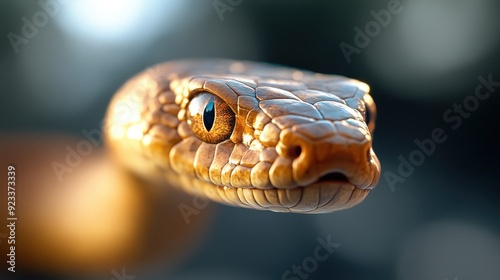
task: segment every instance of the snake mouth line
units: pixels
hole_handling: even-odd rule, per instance
[[[344,173],[340,172],[332,172],[324,175],[314,182],[313,183],[306,186],[301,186],[304,188],[315,186],[328,186],[332,187],[346,185],[350,185],[354,187],[357,187],[352,183],[351,183],[347,176]]]
[[[329,173],[320,177],[317,182],[333,181],[334,182],[345,182],[349,183],[349,181],[346,175],[340,172],[332,172],[330,173]]]
[[[306,186],[299,186],[299,188],[310,188],[319,187],[324,188],[337,189],[343,186],[350,186],[357,189],[361,189],[361,188],[349,180],[348,176],[341,172],[335,171],[337,172],[331,172],[319,177],[319,179],[310,184]]]

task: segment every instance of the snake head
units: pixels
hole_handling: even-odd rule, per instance
[[[222,203],[244,207],[282,212],[313,213],[326,213],[348,208],[360,203],[379,180],[380,164],[372,148],[372,135],[375,127],[376,109],[367,84],[346,77],[320,74],[267,64],[221,60],[183,61],[163,64],[148,70],[117,95],[127,95],[134,91],[128,87],[141,85],[143,93],[140,97],[137,121],[132,126],[142,125],[141,133],[135,137],[142,154],[129,166],[146,176],[149,169],[157,168],[169,184],[177,186],[191,193],[205,196]],[[126,97],[118,97],[114,102],[118,103]],[[131,132],[129,124],[125,131]]]

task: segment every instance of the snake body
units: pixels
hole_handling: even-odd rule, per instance
[[[348,208],[360,203],[379,180],[380,164],[372,148],[372,136],[375,120],[375,104],[365,83],[340,76],[319,74],[270,64],[225,60],[207,59],[173,61],[157,65],[139,73],[118,90],[110,103],[104,124],[106,144],[116,160],[134,173],[152,182],[180,188],[192,194],[207,197],[211,200],[235,206],[283,212],[310,213],[325,213]]]

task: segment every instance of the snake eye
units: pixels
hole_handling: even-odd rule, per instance
[[[212,94],[206,92],[202,92],[193,97],[188,106],[188,115],[187,113],[188,122],[194,134],[202,141],[210,143],[219,143],[229,138],[234,128],[235,122],[235,115],[227,103],[220,98]]]
[[[365,114],[364,112],[365,122],[372,133],[373,132],[375,128],[376,110],[376,108],[375,103],[373,99],[369,94],[365,94],[363,98],[363,100],[365,103]]]
[[[366,106],[365,113],[365,123],[369,124],[371,120],[371,110],[369,106]]]

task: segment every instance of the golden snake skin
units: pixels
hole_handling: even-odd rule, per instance
[[[180,188],[192,194],[203,196],[229,205],[282,212],[313,213],[325,213],[348,208],[360,203],[379,180],[380,164],[372,148],[372,134],[374,127],[375,105],[369,94],[369,87],[364,83],[341,76],[325,75],[268,64],[222,60],[185,60],[164,63],[148,69],[132,78],[116,93],[109,106],[104,125],[106,143],[117,161],[133,172],[151,181]],[[229,105],[235,116],[235,125],[229,139],[215,144],[204,142],[195,135],[187,120],[187,112],[190,100],[201,92],[208,92],[219,97]],[[365,111],[371,109],[371,122],[365,124]]]

